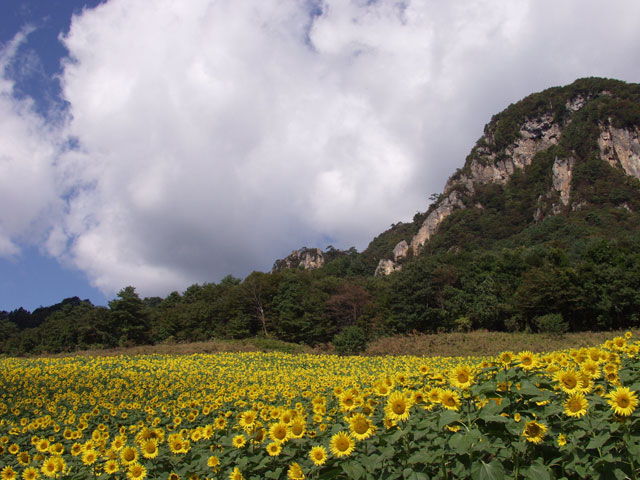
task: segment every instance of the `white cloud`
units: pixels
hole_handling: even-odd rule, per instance
[[[32,29],[28,26],[15,36],[13,40],[0,48],[0,258],[17,258],[21,252],[20,244],[35,245],[42,241],[60,203],[56,194],[54,165],[57,140],[51,130],[35,112],[32,101],[28,98],[19,99],[14,96],[14,83],[7,74],[11,67],[19,49]]]
[[[573,0],[560,6],[547,0],[508,3],[486,0],[459,2],[330,0],[313,4],[302,0],[267,0],[240,2],[150,0],[111,0],[73,18],[71,29],[63,40],[71,55],[61,78],[70,121],[57,138],[76,137],[79,148],[60,153],[55,139],[41,133],[45,127],[24,104],[2,94],[13,109],[0,120],[13,126],[0,131],[16,139],[9,167],[26,169],[31,157],[36,175],[24,181],[38,192],[15,218],[4,208],[0,220],[0,253],[13,254],[35,220],[41,218],[46,202],[66,201],[64,218],[55,218],[46,245],[50,253],[83,270],[107,295],[130,283],[145,295],[164,294],[195,282],[214,281],[229,273],[243,275],[254,269],[269,269],[273,260],[302,245],[323,247],[328,237],[335,246],[361,248],[390,224],[426,208],[428,194],[441,191],[446,179],[463,161],[490,116],[529,93],[589,75],[609,76],[635,82],[639,77],[640,34],[631,19],[639,17],[640,5],[618,0],[606,3]],[[52,151],[57,152],[55,173],[49,160]]]

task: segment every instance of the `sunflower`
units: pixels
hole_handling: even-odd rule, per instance
[[[376,382],[373,386],[373,391],[375,395],[380,396],[388,396],[390,392],[389,388],[385,383],[381,382]]]
[[[44,453],[47,452],[50,445],[50,442],[46,439],[42,439],[38,441],[36,445],[36,449],[40,452]]]
[[[600,368],[597,362],[589,358],[581,365],[581,372],[587,375],[593,379],[597,379],[601,377],[601,373]]]
[[[518,354],[517,359],[520,363],[520,367],[525,370],[531,370],[537,367],[539,362],[538,356],[530,351],[523,351]]]
[[[289,467],[287,473],[287,478],[291,480],[304,480],[305,476],[299,464],[294,462]]]
[[[22,451],[17,454],[17,459],[20,465],[25,466],[29,465],[30,461],[31,463],[31,458],[28,452],[26,451]]]
[[[473,368],[465,365],[458,365],[453,371],[449,379],[452,386],[462,389],[467,389],[473,384],[474,378]]]
[[[500,363],[506,366],[508,366],[514,361],[515,357],[514,353],[510,351],[504,351],[499,355],[498,359]]]
[[[535,421],[530,421],[525,424],[524,430],[522,434],[527,441],[537,444],[541,442],[546,434],[547,426],[539,423]]]
[[[566,415],[580,417],[586,414],[588,406],[588,402],[582,393],[575,393],[569,396],[564,404],[565,410]]]
[[[554,374],[554,379],[558,382],[560,389],[566,393],[570,394],[574,393],[579,390],[580,385],[577,373],[573,370],[560,370]]]
[[[209,466],[211,468],[215,468],[219,466],[220,462],[219,458],[216,456],[209,456],[207,460],[207,466]]]
[[[630,416],[638,405],[638,400],[635,392],[626,387],[619,387],[607,395],[608,402],[617,415],[622,416]]]
[[[98,457],[98,453],[93,449],[86,449],[82,454],[82,460],[83,464],[89,466],[89,465],[93,465],[96,461]]]
[[[349,456],[353,451],[355,447],[355,442],[348,433],[342,432],[338,432],[332,436],[330,443],[330,448],[331,452],[337,457]]]
[[[386,417],[394,421],[403,421],[409,418],[410,414],[409,411],[412,405],[410,401],[403,392],[395,391],[389,396],[385,411]]]
[[[143,442],[140,446],[143,457],[147,459],[152,459],[158,456],[158,448],[157,441],[153,439],[150,439]]]
[[[28,467],[23,471],[22,475],[22,479],[25,480],[36,480],[39,478],[39,474],[36,468],[34,467]]]
[[[246,431],[252,432],[256,426],[257,414],[258,413],[252,410],[244,411],[240,416],[238,424]]]
[[[226,428],[226,424],[227,424],[226,418],[222,417],[217,417],[215,421],[214,422],[214,427],[219,430],[222,430]]]
[[[278,456],[281,452],[282,448],[279,442],[272,442],[268,444],[266,448],[267,452],[270,456]]]
[[[358,400],[357,396],[352,393],[348,391],[349,392],[345,392],[339,396],[339,400],[340,406],[343,411],[350,411],[354,409],[358,404]]]
[[[117,461],[112,459],[107,461],[104,466],[104,470],[107,474],[111,475],[119,471],[119,466]]]
[[[364,440],[370,437],[375,431],[373,426],[366,416],[362,414],[355,414],[349,419],[350,429],[351,435],[357,440]]]
[[[73,456],[77,456],[81,454],[82,452],[82,446],[81,444],[76,442],[76,443],[73,444],[71,448],[71,453]]]
[[[246,438],[241,434],[234,436],[232,440],[232,445],[236,448],[241,448],[245,446],[246,444]]]
[[[427,400],[431,403],[440,403],[440,395],[442,391],[442,389],[441,389],[437,387],[430,389],[427,393]]]
[[[281,422],[273,424],[270,428],[269,432],[270,438],[274,441],[279,443],[283,443],[287,441],[290,435],[288,426]]]
[[[313,446],[309,454],[310,458],[316,466],[321,466],[326,462],[327,458],[327,452],[324,446]]]
[[[304,417],[297,416],[290,422],[289,427],[290,436],[293,438],[301,438],[304,436],[306,429],[306,423]]]
[[[55,477],[56,473],[57,464],[54,458],[50,457],[44,461],[41,467],[41,471],[45,476],[50,477]]]
[[[129,465],[127,473],[127,477],[131,480],[141,480],[145,478],[147,473],[146,469],[143,465],[136,463]]]
[[[449,389],[441,390],[440,397],[440,403],[447,409],[451,410],[458,411],[461,405],[459,393]]]
[[[3,480],[16,480],[17,478],[17,472],[10,466],[5,466],[0,473],[0,478]]]
[[[557,440],[558,446],[562,447],[566,445],[567,441],[565,435],[561,433],[559,434],[558,435]]]
[[[230,473],[229,475],[229,479],[232,480],[244,480],[244,476],[243,475],[238,468],[239,467],[235,467]]]
[[[121,449],[120,455],[121,461],[123,465],[127,466],[136,462],[138,458],[138,451],[134,447],[128,446]]]

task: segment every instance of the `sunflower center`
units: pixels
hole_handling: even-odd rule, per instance
[[[399,401],[393,403],[392,408],[395,414],[403,414],[405,411],[406,407],[404,403],[405,402]]]
[[[359,434],[363,434],[367,432],[369,428],[367,423],[365,423],[367,422],[362,420],[355,423],[354,428],[355,432]]]
[[[347,438],[338,438],[335,444],[337,450],[343,452],[348,450],[350,444]]]

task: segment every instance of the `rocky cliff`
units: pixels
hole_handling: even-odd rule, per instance
[[[419,255],[444,221],[461,209],[484,209],[478,190],[489,184],[505,185],[537,161],[552,158],[547,172],[537,174],[545,178],[543,190],[539,191],[530,222],[539,222],[546,217],[584,208],[592,199],[576,193],[575,168],[597,158],[625,175],[640,179],[640,123],[637,100],[640,95],[638,85],[603,79],[582,79],[567,87],[550,89],[530,96],[493,117],[467,158],[464,167],[449,178],[440,197],[427,211],[416,233],[410,238],[403,238],[385,257],[380,259],[375,274],[386,275],[401,269],[404,261],[411,256]],[[630,210],[629,204],[620,203],[621,207]]]
[[[300,268],[306,270],[310,270],[322,267],[325,263],[324,255],[321,249],[317,248],[308,248],[304,247],[299,250],[295,250],[289,255],[283,259],[276,260],[271,271],[275,272],[290,268]]]

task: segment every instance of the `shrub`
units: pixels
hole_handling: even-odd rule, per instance
[[[363,352],[366,348],[366,344],[367,342],[365,333],[359,326],[350,326],[343,329],[340,333],[335,335],[332,342],[336,352],[340,355],[355,355]]]
[[[569,324],[563,319],[562,315],[558,313],[559,314],[549,314],[537,317],[535,320],[535,324],[538,329],[540,333],[548,333],[554,335],[562,335],[569,330]]]

